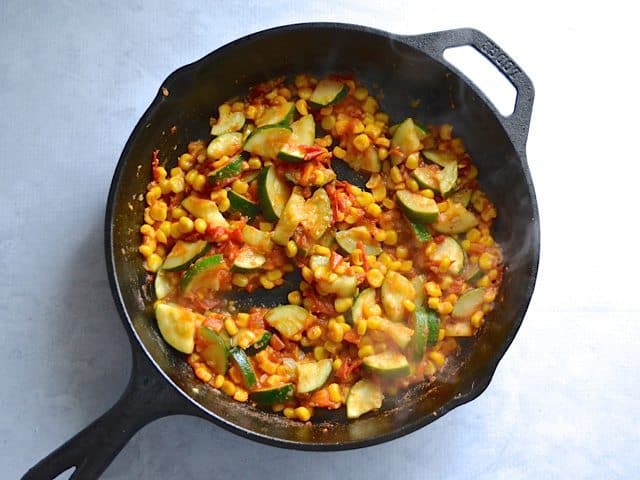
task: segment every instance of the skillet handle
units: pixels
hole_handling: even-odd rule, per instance
[[[533,83],[527,75],[510,56],[485,34],[477,30],[469,28],[463,28],[412,36],[399,37],[402,41],[427,53],[450,66],[443,56],[443,52],[449,48],[461,46],[472,46],[487,59],[506,77],[516,90],[517,94],[513,113],[505,117],[493,109],[514,144],[520,153],[524,155],[532,111],[534,96],[534,90]]]
[[[153,368],[145,357],[134,348],[132,373],[126,390],[113,407],[87,427],[47,456],[23,475],[22,480],[48,480],[53,479],[66,470],[75,467],[71,480],[97,479],[136,432],[145,425],[156,419],[173,414],[186,413],[185,402]]]

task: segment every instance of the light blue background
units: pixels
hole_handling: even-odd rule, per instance
[[[632,210],[637,190],[637,70],[633,17],[619,4],[607,2],[610,17],[581,3],[579,14],[569,3],[548,10],[509,2],[351,2],[348,8],[324,2],[279,1],[187,2],[57,2],[4,0],[0,4],[0,347],[0,477],[17,478],[33,464],[111,406],[123,390],[129,375],[130,354],[127,339],[110,296],[104,264],[102,234],[105,200],[115,164],[128,135],[169,72],[242,35],[268,27],[301,21],[328,20],[359,23],[407,34],[464,26],[481,28],[514,57],[535,81],[537,96],[528,152],[540,202],[543,238],[542,263],[537,289],[527,319],[486,393],[423,430],[384,445],[344,453],[308,453],[283,450],[249,442],[196,418],[176,417],[159,420],[138,433],[104,474],[106,479],[245,478],[324,478],[485,479],[638,478],[639,380],[637,281],[637,214]]]

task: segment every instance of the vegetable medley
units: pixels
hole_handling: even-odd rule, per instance
[[[497,211],[478,186],[477,173],[461,139],[453,136],[452,125],[424,125],[409,117],[393,125],[374,97],[351,77],[316,78],[299,74],[292,85],[279,78],[253,87],[245,100],[232,99],[220,106],[217,118],[210,119],[212,140],[192,142],[168,172],[153,153],[152,181],[148,184],[140,250],[155,287],[155,313],[160,333],[169,345],[184,353],[197,378],[239,402],[253,402],[300,421],[309,421],[317,408],[338,409],[344,407],[350,420],[381,407],[383,399],[413,384],[432,380],[457,352],[457,337],[471,337],[479,330],[492,308],[502,279],[502,255],[490,232]],[[242,312],[225,296],[231,291],[279,288],[288,290],[287,303],[270,309],[258,307]],[[365,179],[360,187],[340,177],[338,164],[356,171]]]

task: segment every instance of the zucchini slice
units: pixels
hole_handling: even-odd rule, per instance
[[[432,237],[427,227],[423,224],[414,222],[410,222],[414,233],[418,241],[422,242],[422,243],[430,241]]]
[[[215,254],[208,257],[202,258],[192,265],[185,273],[181,281],[181,288],[184,293],[197,290],[203,287],[215,290],[219,290],[219,285],[215,279],[209,278],[218,268],[224,264],[222,254]]]
[[[381,287],[381,299],[384,310],[388,318],[393,322],[399,322],[405,317],[405,309],[403,303],[405,299],[413,301],[416,295],[414,287],[408,279],[399,273],[394,271],[389,271],[386,276]]]
[[[297,363],[297,372],[298,376],[297,383],[297,393],[308,393],[316,390],[320,388],[325,384],[332,372],[332,359],[324,359],[317,362],[311,362]]]
[[[354,302],[350,314],[347,319],[349,324],[354,325],[358,321],[364,317],[364,309],[365,305],[372,306],[376,303],[376,293],[375,289],[371,288],[367,288],[360,293]]]
[[[276,172],[274,166],[269,166],[261,171],[258,181],[259,202],[263,214],[268,221],[276,221],[278,220],[291,193],[290,187]]]
[[[452,152],[443,152],[435,150],[423,150],[422,153],[428,160],[442,167],[442,169],[438,175],[438,180],[440,193],[445,197],[449,196],[453,191],[456,185],[458,176],[458,165],[457,158]]]
[[[449,197],[452,202],[461,204],[462,206],[466,208],[470,202],[471,196],[473,191],[469,189],[464,189],[459,191],[455,192]]]
[[[217,374],[223,375],[227,372],[228,366],[229,351],[223,338],[213,330],[207,327],[203,326],[199,330],[199,336],[206,341],[208,345],[204,349],[199,352],[200,357],[204,359],[208,366]]]
[[[243,247],[238,253],[234,261],[232,268],[233,271],[246,273],[255,271],[261,268],[266,262],[266,256],[256,252],[249,247]]]
[[[294,397],[294,387],[292,383],[288,383],[283,385],[274,387],[259,389],[253,391],[249,393],[249,398],[256,403],[263,405],[271,405],[285,402]]]
[[[335,238],[338,244],[346,253],[351,254],[357,247],[359,240],[363,243],[366,255],[378,255],[383,252],[379,243],[372,238],[371,233],[364,225],[346,230],[342,230],[335,233]]]
[[[243,112],[233,112],[223,113],[221,106],[219,109],[219,117],[217,123],[212,126],[210,133],[214,136],[220,136],[227,133],[236,132],[242,129],[245,123],[245,116]]]
[[[412,351],[414,361],[419,362],[423,357],[428,345],[436,345],[439,336],[440,320],[438,314],[433,310],[422,307],[416,307],[414,314],[414,334],[412,340]]]
[[[389,377],[393,378],[406,376],[410,373],[411,369],[407,359],[402,353],[389,350],[381,353],[365,357],[363,360],[363,367],[367,370],[371,372],[385,377]]]
[[[268,311],[265,316],[267,323],[280,332],[286,338],[291,339],[304,328],[306,321],[310,314],[307,310],[299,306],[293,305],[281,305]]]
[[[470,284],[472,284],[476,282],[481,279],[484,275],[484,272],[476,265],[472,265],[469,267],[469,271],[466,275],[466,282]]]
[[[289,197],[276,226],[272,234],[272,241],[280,245],[285,246],[293,234],[298,225],[305,218],[305,201],[302,195],[300,187],[295,187]]]
[[[251,219],[258,215],[260,211],[258,204],[241,195],[237,193],[232,190],[228,190],[228,197],[231,210],[238,212],[243,215]]]
[[[156,276],[154,282],[154,289],[156,297],[159,300],[164,298],[169,295],[175,283],[173,282],[174,278],[174,274],[166,270],[162,269],[156,273]]]
[[[433,228],[440,233],[449,234],[459,234],[467,231],[476,226],[478,223],[476,216],[459,203],[454,203],[450,202],[448,208],[440,214]]]
[[[421,188],[428,188],[432,190],[437,193],[440,193],[440,172],[435,170],[437,167],[428,167],[420,167],[413,170],[411,174]]]
[[[239,347],[233,347],[229,352],[230,357],[233,362],[240,372],[244,384],[247,389],[250,389],[256,385],[257,381],[255,372],[251,363],[244,350]]]
[[[443,258],[447,257],[451,262],[449,269],[450,272],[455,275],[459,275],[463,270],[465,266],[465,256],[464,251],[459,243],[453,238],[447,235],[442,242],[437,247],[435,251],[431,256],[432,261],[440,262]]]
[[[227,221],[219,211],[215,201],[200,198],[192,195],[182,201],[182,206],[194,216],[204,219],[209,227],[228,227],[229,225]]]
[[[247,246],[251,247],[261,252],[267,252],[271,250],[273,246],[271,239],[271,232],[264,232],[250,225],[246,225],[243,227],[242,234],[243,240]]]
[[[287,142],[282,148],[278,154],[278,159],[291,162],[303,162],[306,153],[306,149],[301,147],[310,146],[314,144],[315,138],[315,122],[313,116],[309,114],[302,117],[291,124],[292,134]]]
[[[180,352],[189,354],[193,352],[194,347],[195,327],[196,314],[190,310],[174,304],[164,303],[158,303],[155,308],[155,315],[160,332],[165,341],[171,346]]]
[[[246,154],[239,154],[234,157],[225,165],[215,170],[208,175],[209,184],[216,185],[241,174],[242,168],[242,161],[246,158]]]
[[[445,151],[433,150],[423,150],[422,153],[425,158],[430,161],[444,168],[451,165],[457,165],[457,157],[453,153]]]
[[[362,379],[355,383],[350,390],[346,400],[347,419],[355,419],[368,412],[379,409],[382,405],[384,397],[381,389],[379,385],[371,380],[367,379]]]
[[[419,194],[411,192],[407,190],[401,190],[397,192],[397,198],[399,202],[399,205],[407,217],[412,221],[424,223],[432,223],[437,221],[439,212],[437,203],[433,199],[425,197]]]
[[[414,330],[399,322],[397,323],[392,322],[387,319],[383,319],[379,330],[382,331],[392,339],[400,348],[405,349],[409,344],[414,334]]]
[[[266,348],[269,344],[272,335],[269,331],[265,331],[260,338],[247,348],[245,351],[248,355],[252,356],[258,353]]]
[[[329,282],[325,280],[319,280],[316,284],[316,288],[321,295],[327,295],[334,294],[338,297],[343,298],[353,297],[357,290],[357,278],[352,275],[341,275],[333,282]]]
[[[413,278],[411,282],[415,289],[416,295],[413,301],[416,306],[420,306],[424,303],[425,295],[424,285],[426,281],[425,275],[420,274]]]
[[[283,126],[289,126],[293,118],[295,110],[295,106],[293,102],[285,102],[285,103],[267,108],[264,111],[256,121],[256,126],[259,127],[274,125]]]
[[[372,173],[377,173],[381,171],[382,166],[382,162],[380,161],[378,153],[375,147],[371,146],[363,152],[359,152],[354,148],[349,148],[347,151],[347,155],[345,161],[351,168],[357,171],[364,171]]]
[[[324,79],[319,81],[309,99],[310,106],[313,108],[320,108],[335,104],[339,102],[345,98],[349,90],[347,85],[339,81],[331,79]]]
[[[455,304],[451,315],[456,318],[470,318],[475,312],[481,308],[484,301],[485,289],[483,288],[475,288],[464,293],[459,297]]]
[[[207,157],[212,160],[219,160],[223,155],[231,156],[243,149],[242,148],[243,139],[242,133],[238,132],[233,132],[229,133],[225,133],[213,139],[207,147]]]
[[[399,149],[405,157],[406,156],[421,149],[422,147],[415,125],[412,118],[407,118],[396,128],[392,138],[391,147]]]
[[[202,240],[190,243],[179,240],[175,244],[162,265],[162,269],[170,272],[184,270],[193,262],[208,252],[210,246],[207,241]]]
[[[333,213],[330,200],[324,188],[319,188],[314,193],[305,203],[304,208],[304,213],[300,222],[309,235],[314,241],[321,237],[327,230],[331,224],[333,219]]]
[[[269,125],[259,128],[252,132],[244,143],[244,150],[253,154],[272,159],[276,157],[281,149],[287,142],[290,138],[292,134],[292,130],[288,127],[277,125]]]

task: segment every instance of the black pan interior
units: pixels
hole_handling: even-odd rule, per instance
[[[203,415],[241,434],[277,445],[311,449],[350,448],[374,443],[401,435],[428,423],[453,407],[478,395],[487,385],[498,361],[519,327],[532,290],[538,258],[538,224],[533,191],[522,162],[494,113],[464,80],[444,65],[385,33],[348,26],[315,25],[287,27],[245,37],[172,74],[133,133],[124,151],[116,177],[117,187],[112,208],[112,259],[121,301],[128,316],[124,324],[133,329],[141,344],[158,366],[184,394],[203,408]],[[159,336],[151,311],[152,298],[145,286],[146,277],[137,252],[139,239],[138,230],[144,206],[141,194],[149,180],[152,150],[160,149],[160,161],[172,165],[191,139],[208,138],[208,117],[216,112],[216,106],[230,97],[245,95],[250,85],[280,75],[292,76],[301,72],[311,72],[317,75],[338,72],[354,73],[374,91],[383,94],[381,105],[396,121],[411,115],[425,123],[451,122],[457,135],[461,135],[480,170],[480,182],[498,208],[496,238],[503,245],[507,267],[500,305],[491,316],[478,341],[462,353],[459,367],[428,388],[416,387],[398,401],[389,400],[382,412],[349,423],[340,416],[319,417],[308,427],[233,401],[196,381],[180,355],[168,348]],[[410,108],[410,100],[420,100],[418,108]]]

